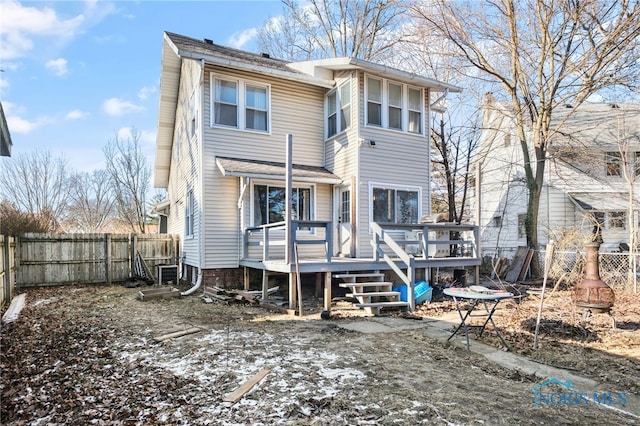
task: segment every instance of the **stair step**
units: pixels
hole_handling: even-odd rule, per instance
[[[384,292],[364,292],[352,293],[346,294],[346,297],[387,297],[400,296],[401,292],[391,291],[386,291]]]
[[[339,286],[344,288],[363,287],[361,288],[368,287],[376,287],[392,289],[393,283],[389,282],[363,282],[361,283],[340,283]]]
[[[409,306],[409,302],[395,301],[393,302],[380,302],[360,303],[353,305],[360,308],[375,307],[377,308],[382,307],[404,307]]]
[[[342,274],[335,274],[331,276],[334,278],[338,278],[342,279],[347,278],[369,278],[384,277],[384,273],[359,273],[355,274],[346,273]]]

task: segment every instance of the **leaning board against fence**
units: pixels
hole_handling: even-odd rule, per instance
[[[154,258],[161,257],[161,253],[166,253],[167,262],[171,262],[175,259],[177,237],[170,235],[137,236],[126,234],[47,234],[27,233],[18,238],[16,249],[17,286],[21,288],[70,284],[93,284],[123,281],[130,277],[132,254],[135,250],[134,242],[145,241],[140,245],[142,257],[151,252]]]
[[[599,273],[601,279],[616,291],[623,291],[638,292],[638,286],[640,259],[640,255],[635,255],[635,267],[634,264],[634,258],[628,253],[599,253]],[[562,280],[564,284],[573,285],[584,279],[584,269],[586,261],[584,252],[580,251],[554,251],[554,257],[549,272],[549,278],[556,280]],[[543,259],[544,251],[538,255]]]

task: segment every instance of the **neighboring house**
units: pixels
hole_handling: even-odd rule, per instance
[[[168,197],[154,208],[161,216],[160,229],[181,235],[183,269],[193,282],[201,270],[206,281],[220,285],[243,281],[245,267],[292,274],[293,250],[281,225],[286,218],[287,170],[291,170],[291,220],[303,221],[293,238],[300,243],[300,257],[316,257],[325,263],[300,266],[302,272],[377,270],[391,269],[375,259],[372,222],[414,224],[430,211],[430,161],[429,134],[431,113],[445,92],[457,92],[461,89],[432,79],[354,58],[341,58],[292,63],[217,45],[208,40],[199,40],[165,32],[163,45],[159,116],[154,186],[167,189]],[[368,259],[368,263],[351,262],[348,267],[334,265],[333,259]],[[292,134],[292,159],[287,162],[287,137]]]
[[[11,156],[11,151],[12,143],[10,134],[4,112],[3,108],[0,102],[0,156]]]
[[[638,212],[640,208],[640,104],[618,104],[586,103],[577,108],[567,106],[554,110],[552,125],[553,131],[549,147],[538,219],[539,241],[541,245],[569,230],[577,230],[587,236],[599,228],[603,242],[600,251],[619,251],[629,240],[630,227],[638,229]],[[489,96],[484,106],[483,128],[479,150],[474,159],[474,167],[480,167],[479,187],[481,192],[480,227],[483,256],[501,256],[512,257],[518,246],[526,246],[524,220],[526,216],[528,191],[525,182],[521,145],[517,137],[511,108],[508,103],[495,102]],[[477,205],[474,193],[470,203],[473,209]]]

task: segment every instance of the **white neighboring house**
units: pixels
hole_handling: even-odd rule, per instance
[[[538,219],[539,243],[544,246],[550,239],[557,238],[564,231],[577,229],[587,234],[594,232],[594,219],[598,223],[603,241],[601,251],[620,251],[629,240],[630,224],[637,230],[640,205],[640,104],[620,104],[586,103],[577,108],[567,106],[554,110],[552,128],[554,132],[549,147]],[[481,192],[480,225],[482,255],[512,257],[518,246],[527,246],[524,222],[526,216],[528,191],[526,187],[521,146],[516,133],[510,104],[494,101],[490,96],[483,107],[483,128],[479,150],[474,159],[474,167],[480,167],[479,186]],[[469,206],[475,211],[477,205],[474,189]]]

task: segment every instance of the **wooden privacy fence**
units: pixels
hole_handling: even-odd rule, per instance
[[[16,272],[15,263],[15,239],[12,237],[0,235],[0,291],[0,307],[4,306],[5,303],[9,303],[11,301],[15,288],[15,276]]]
[[[179,249],[179,239],[177,235],[163,234],[51,234],[28,233],[16,238],[16,284],[18,288],[72,284],[76,283],[81,284],[108,283],[123,281],[131,276],[132,264],[138,251],[155,276],[158,265],[177,264]]]

